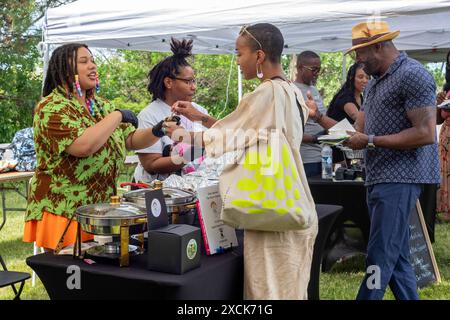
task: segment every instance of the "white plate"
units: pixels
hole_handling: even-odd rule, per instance
[[[438,104],[438,108],[446,109],[450,109],[450,100],[444,100],[439,106]]]

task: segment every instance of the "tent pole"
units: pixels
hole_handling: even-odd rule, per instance
[[[242,98],[242,76],[240,67],[239,64],[237,68],[238,76],[238,102],[240,102]]]
[[[346,79],[346,67],[347,59],[346,59],[347,57],[343,51],[342,53],[342,69],[341,84],[345,83]]]
[[[49,56],[50,48],[50,44],[44,42],[42,47],[43,51],[43,60],[42,79],[42,88],[41,93],[43,92],[44,84],[49,62]]]
[[[49,62],[50,58],[50,44],[46,42],[47,28],[46,29],[47,23],[47,17],[48,9],[45,13],[43,26],[42,27],[42,41],[43,59],[42,80],[42,88],[41,93],[43,93],[43,90],[46,76]],[[45,5],[47,5],[47,0],[45,0]]]

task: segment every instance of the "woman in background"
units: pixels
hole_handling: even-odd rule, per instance
[[[359,63],[355,63],[348,70],[346,81],[339,91],[333,98],[327,111],[327,116],[339,122],[340,121],[346,118],[353,125],[363,102],[363,97],[362,93],[369,80],[369,76],[363,71],[363,64]],[[333,163],[341,163],[344,159],[342,150],[332,146],[333,154]],[[350,165],[349,160],[347,164]]]
[[[359,63],[354,63],[348,71],[346,81],[339,91],[333,98],[327,111],[327,116],[337,121],[341,121],[346,117],[351,124],[354,123],[363,102],[363,98],[362,93],[369,80],[369,76],[363,71],[363,64]]]

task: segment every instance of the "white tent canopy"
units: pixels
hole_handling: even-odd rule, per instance
[[[351,27],[356,23],[379,18],[388,21],[393,30],[402,30],[400,35],[394,42],[400,50],[421,50],[422,57],[434,52],[440,53],[439,59],[443,59],[444,49],[450,48],[450,0],[355,1],[335,0],[270,0],[266,1],[242,0],[151,1],[147,0],[80,0],[64,6],[48,10],[44,23],[44,43],[49,44],[59,44],[71,42],[82,42],[94,47],[157,51],[169,51],[170,37],[185,38],[194,38],[194,53],[230,53],[234,51],[234,42],[241,25],[263,22],[273,23],[280,28],[285,38],[285,53],[297,53],[306,49],[321,52],[334,52],[343,51],[351,45]]]

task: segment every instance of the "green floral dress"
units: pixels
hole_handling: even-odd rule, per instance
[[[51,94],[43,98],[36,107],[33,124],[35,145],[37,157],[37,165],[31,186],[25,221],[41,220],[44,211],[71,219],[78,206],[95,203],[108,202],[110,196],[116,194],[116,184],[119,173],[123,167],[126,154],[125,141],[129,134],[136,129],[130,124],[121,124],[113,133],[104,145],[94,154],[86,158],[75,157],[67,153],[65,149],[84,133],[86,129],[94,125],[115,109],[106,101],[96,97],[93,117],[74,97],[69,99],[56,88]]]

